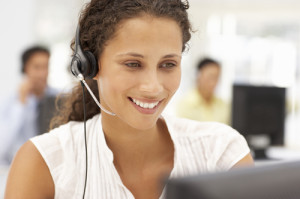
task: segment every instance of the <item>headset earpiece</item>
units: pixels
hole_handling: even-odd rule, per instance
[[[84,51],[85,55],[89,62],[92,67],[89,67],[88,75],[89,76],[85,77],[91,79],[97,75],[98,71],[98,66],[97,61],[94,55],[89,51]]]
[[[89,51],[83,51],[80,45],[80,41],[79,37],[80,31],[79,24],[76,31],[75,42],[75,50],[71,63],[71,70],[72,74],[76,77],[80,74],[82,74],[84,77],[85,78],[91,79],[97,75],[98,69],[97,61],[94,55]]]

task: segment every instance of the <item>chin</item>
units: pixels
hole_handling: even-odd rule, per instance
[[[127,124],[133,128],[138,130],[145,131],[150,129],[154,127],[155,127],[156,124],[158,120],[158,116],[157,118],[153,119],[155,118],[148,118],[137,120],[132,120],[127,122]]]

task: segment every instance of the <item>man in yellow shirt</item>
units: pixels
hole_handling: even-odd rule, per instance
[[[216,97],[214,93],[221,73],[221,68],[220,64],[216,61],[208,58],[205,58],[199,62],[197,66],[197,87],[190,91],[188,93],[179,103],[177,110],[178,116],[200,121],[215,121],[227,124],[230,124],[230,106],[220,98]]]

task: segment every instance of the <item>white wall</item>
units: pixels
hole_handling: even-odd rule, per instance
[[[35,8],[36,3],[35,0],[26,0],[12,1],[0,1],[0,24],[1,28],[0,33],[0,50],[1,70],[0,87],[1,97],[10,91],[18,85],[20,77],[20,55],[25,47],[33,42],[35,37],[34,28],[34,21],[36,6]]]
[[[86,0],[2,0],[0,2],[0,55],[1,65],[0,67],[2,71],[0,81],[0,98],[15,90],[19,85],[22,78],[20,71],[21,64],[20,57],[24,49],[35,44],[41,44],[49,47],[51,54],[50,64],[49,83],[51,86],[61,88],[68,87],[70,80],[69,71],[67,71],[70,60],[71,51],[69,46],[72,38],[75,34],[75,29],[78,21],[79,11]]]

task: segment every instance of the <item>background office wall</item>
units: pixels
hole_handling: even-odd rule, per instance
[[[70,58],[71,52],[69,49],[70,41],[74,35],[75,30],[80,9],[85,2],[84,0],[26,0],[4,1],[0,1],[0,27],[1,25],[0,38],[1,73],[0,84],[1,98],[16,88],[22,79],[22,76],[20,72],[20,56],[24,49],[33,44],[38,44],[46,46],[50,48],[52,54],[50,62],[50,68],[49,81],[50,85],[62,89],[69,86],[70,80],[67,69]]]
[[[300,7],[300,2],[294,1],[250,1],[224,0],[222,1],[194,1],[190,11],[194,27],[198,30],[194,36],[192,42],[192,49],[190,53],[192,60],[200,55],[208,54],[222,60],[224,67],[223,74],[226,78],[222,79],[222,86],[232,85],[232,81],[240,81],[258,84],[272,84],[280,86],[290,86],[294,84],[297,79],[299,71],[299,20],[300,16],[298,11]],[[221,89],[221,95],[229,98],[228,89]]]
[[[0,39],[0,44],[1,75],[0,86],[1,96],[3,95],[16,86],[16,85],[19,80],[19,58],[21,49],[30,44],[34,41],[34,26],[35,22],[34,21],[36,5],[34,0],[29,0],[23,1],[0,1],[0,24],[1,28]]]

